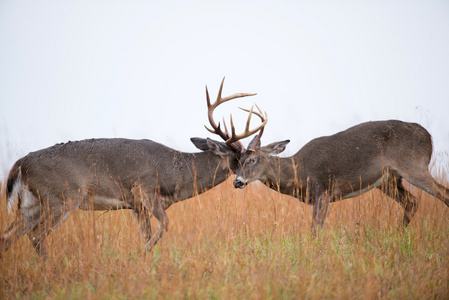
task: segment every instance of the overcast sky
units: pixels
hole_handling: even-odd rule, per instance
[[[291,156],[312,138],[335,133],[362,122],[373,120],[396,119],[421,123],[433,136],[437,160],[447,167],[449,147],[449,0],[397,1],[109,1],[0,1],[0,170],[3,178],[16,159],[30,152],[61,142],[91,138],[116,137],[154,140],[179,150],[189,152],[197,151],[189,139],[194,136],[213,137],[202,126],[207,123],[205,93],[206,83],[214,99],[221,80],[226,75],[224,95],[240,92],[257,92],[258,96],[235,100],[216,110],[216,119],[233,112],[237,127],[241,129],[247,114],[237,112],[237,106],[249,107],[255,102],[268,113],[269,121],[262,140],[263,144],[286,139],[291,139],[287,152]]]

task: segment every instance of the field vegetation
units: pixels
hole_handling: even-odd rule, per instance
[[[0,299],[176,299],[180,298],[241,299],[331,299],[339,298],[360,299],[449,299],[449,209],[440,201],[417,189],[412,190],[421,200],[418,212],[407,229],[399,229],[403,212],[399,204],[377,191],[371,191],[359,197],[331,204],[323,230],[317,239],[310,234],[312,208],[291,197],[285,196],[268,189],[260,183],[254,183],[243,190],[234,190],[231,179],[205,193],[174,205],[167,210],[170,221],[169,229],[150,254],[143,253],[144,244],[130,211],[92,212],[76,211],[46,239],[49,256],[46,261],[41,260],[34,251],[28,238],[24,235],[0,260]],[[0,200],[0,231],[4,231],[12,219],[7,210],[4,191]],[[449,186],[443,175],[438,181]]]

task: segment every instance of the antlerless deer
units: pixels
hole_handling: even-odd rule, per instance
[[[223,78],[216,102],[211,104],[206,86],[208,117],[214,132],[222,137],[226,142],[222,143],[210,139],[192,138],[191,140],[203,153],[183,153],[149,140],[109,139],[93,139],[61,144],[31,153],[16,162],[9,173],[6,192],[10,202],[17,200],[18,208],[15,220],[0,238],[0,251],[8,249],[19,236],[27,234],[39,254],[45,256],[43,242],[48,233],[62,222],[77,208],[85,210],[102,210],[131,209],[136,220],[141,233],[147,242],[145,247],[147,251],[153,247],[168,227],[168,220],[165,211],[171,204],[184,200],[213,187],[227,179],[229,175],[236,171],[238,165],[237,158],[244,149],[239,140],[255,133],[265,126],[266,121],[253,130],[249,130],[250,112],[244,134],[236,135],[232,124],[232,134],[220,129],[213,120],[213,111],[218,105],[235,98],[251,96],[256,94],[239,93],[222,98]],[[154,216],[159,224],[158,230],[152,235],[150,224],[150,215]]]
[[[314,206],[313,210],[312,233],[316,234],[317,227],[322,227],[330,202],[358,196],[373,188],[378,188],[401,204],[404,208],[403,224],[407,226],[417,209],[419,200],[404,188],[404,179],[413,185],[444,201],[449,207],[449,190],[434,180],[429,171],[429,165],[432,153],[432,143],[431,136],[420,124],[403,122],[395,120],[362,123],[334,135],[322,137],[312,140],[291,157],[278,157],[273,155],[283,152],[289,140],[273,143],[262,148],[259,141],[263,131],[249,144],[248,148],[241,156],[239,169],[234,184],[236,188],[242,188],[251,181],[259,180],[269,187],[284,194],[290,195]]]

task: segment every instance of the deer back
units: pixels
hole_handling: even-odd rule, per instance
[[[336,134],[315,139],[306,144],[294,157],[299,164],[300,173],[322,183],[328,183],[330,179],[351,182],[355,180],[369,182],[378,177],[382,170],[391,167],[397,169],[404,169],[415,163],[427,168],[432,152],[432,143],[430,134],[421,125],[414,123],[409,123],[396,120],[388,120],[362,123]]]

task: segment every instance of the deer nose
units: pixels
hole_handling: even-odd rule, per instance
[[[234,187],[237,188],[243,189],[245,187],[245,183],[242,181],[238,179],[237,178],[234,182]]]

